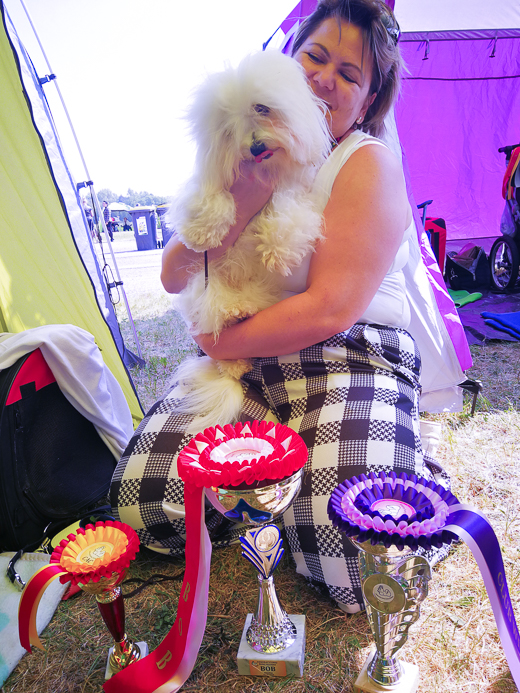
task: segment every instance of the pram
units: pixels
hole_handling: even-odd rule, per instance
[[[519,276],[520,256],[520,144],[501,147],[498,151],[506,154],[506,170],[503,181],[502,194],[505,200],[505,206],[500,227],[502,237],[497,239],[492,246],[489,257],[491,274],[491,281],[494,288],[501,293],[513,288],[518,280]]]

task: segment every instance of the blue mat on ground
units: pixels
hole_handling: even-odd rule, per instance
[[[486,324],[496,329],[503,331],[520,340],[520,311],[509,313],[494,313],[487,311],[480,313]]]

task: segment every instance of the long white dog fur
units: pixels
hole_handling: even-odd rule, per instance
[[[188,117],[197,147],[194,174],[170,207],[169,220],[178,238],[189,248],[201,253],[201,262],[174,303],[183,316],[192,334],[213,333],[215,341],[224,327],[255,314],[280,300],[282,278],[290,273],[315,246],[322,234],[321,217],[314,209],[310,191],[315,176],[330,150],[331,137],[325,118],[325,107],[308,86],[301,65],[275,50],[247,56],[236,69],[230,68],[210,76],[197,90]],[[207,427],[236,422],[243,399],[243,386],[239,378],[253,367],[251,360],[215,361],[207,356],[186,359],[176,370],[174,380],[177,384],[175,395],[181,399],[179,411],[196,415],[187,432],[195,433]],[[253,218],[234,244],[219,259],[209,263],[207,287],[203,259],[203,251],[218,247],[236,220],[235,201],[229,190],[237,176],[241,161],[256,160],[255,170],[274,181],[274,192],[268,204]]]

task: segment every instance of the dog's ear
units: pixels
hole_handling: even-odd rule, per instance
[[[196,173],[200,185],[210,193],[216,193],[222,190],[229,190],[235,180],[240,162],[240,150],[233,137],[229,137],[224,132],[215,133],[214,138],[204,149],[198,147],[196,158]]]

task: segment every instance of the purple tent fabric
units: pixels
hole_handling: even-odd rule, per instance
[[[401,49],[410,74],[405,77],[401,98],[395,111],[400,140],[407,155],[415,199],[421,201],[434,199],[427,213],[446,219],[448,240],[500,236],[499,224],[504,202],[501,196],[502,179],[505,171],[505,157],[497,148],[520,142],[520,30],[437,32],[401,35]]]

